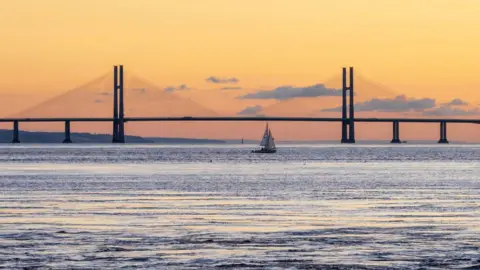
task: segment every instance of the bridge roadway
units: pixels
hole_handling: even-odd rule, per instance
[[[184,117],[125,117],[123,122],[162,122],[185,121],[272,121],[295,122],[342,122],[342,118],[305,117],[192,117],[186,116]],[[446,118],[442,119],[436,118],[355,118],[354,122],[379,122],[383,123],[388,122],[419,123],[461,123],[480,124],[480,119],[468,119]],[[112,122],[115,118],[0,118],[0,122],[81,122]],[[348,117],[346,120],[349,121]]]

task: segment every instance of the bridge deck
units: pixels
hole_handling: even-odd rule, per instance
[[[342,118],[303,117],[124,117],[125,122],[145,122],[192,121],[272,121],[295,122],[342,122]],[[437,118],[355,118],[355,122],[390,122],[419,123],[438,123],[442,122],[453,123],[467,123],[480,124],[480,119],[463,119],[445,118],[441,119]],[[0,118],[0,122],[12,122],[16,121],[21,122],[64,122],[68,121],[73,122],[112,122],[114,118]]]

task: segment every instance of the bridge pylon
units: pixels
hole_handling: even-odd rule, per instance
[[[347,70],[344,66],[342,69],[342,134],[341,143],[355,143],[355,133],[354,100],[354,71],[353,67],[349,67],[349,84],[347,87]],[[347,94],[348,93],[349,97],[347,100]],[[346,115],[348,111],[348,116]]]
[[[17,120],[16,119],[13,123],[13,134],[12,143],[20,143],[19,136],[19,121]]]
[[[443,144],[448,144],[449,142],[447,138],[447,123],[445,121],[441,121],[443,122],[440,122],[440,138],[438,142],[438,143]]]
[[[66,120],[68,121],[65,121],[65,129],[64,134],[65,132],[65,137],[63,141],[63,143],[72,143],[71,137],[70,124],[70,120]]]
[[[391,143],[401,143],[400,136],[400,134],[399,121],[394,121],[392,122],[393,126],[393,133]]]
[[[114,66],[113,73],[114,73],[113,98],[113,126],[112,143],[125,143],[124,134],[124,88],[123,69],[123,65],[118,66]]]

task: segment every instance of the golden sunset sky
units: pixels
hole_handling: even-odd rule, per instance
[[[401,94],[417,98],[433,98],[443,102],[457,97],[476,105],[480,103],[480,1],[476,0],[224,0],[85,0],[81,1],[49,0],[31,0],[13,1],[4,0],[0,10],[0,96],[14,100],[3,106],[2,114],[6,116],[5,110],[25,109],[43,100],[66,91],[111,71],[112,65],[123,64],[127,70],[161,86],[185,84],[193,88],[188,96],[203,96],[197,91],[210,87],[204,79],[211,76],[240,78],[241,87],[247,89],[271,89],[283,85],[313,85],[338,75],[342,66],[354,66],[358,73]],[[27,93],[30,98],[21,100]]]
[[[80,84],[108,71],[112,65],[120,63],[156,82],[197,84],[211,74],[236,76],[252,86],[275,84],[308,84],[330,76],[343,66],[354,66],[367,76],[385,84],[414,86],[402,89],[405,94],[451,96],[447,93],[438,93],[434,87],[444,85],[479,85],[480,55],[480,2],[476,0],[408,0],[394,1],[372,0],[241,0],[95,0],[75,1],[53,0],[24,0],[20,1],[2,1],[0,12],[1,37],[0,48],[0,66],[2,91],[15,90],[61,91]],[[473,99],[479,96],[467,89],[457,89],[454,94],[466,93]]]

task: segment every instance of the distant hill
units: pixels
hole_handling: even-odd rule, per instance
[[[241,139],[235,140],[195,139],[197,138],[179,138],[165,137],[167,138],[153,137],[127,136],[125,137],[127,143],[162,144],[241,144]],[[19,135],[21,143],[61,143],[64,139],[64,132],[38,132],[20,131]],[[73,133],[71,134],[71,138],[74,143],[89,143],[93,144],[98,143],[111,143],[112,137],[110,134]],[[284,140],[278,140],[276,145],[280,147],[294,144],[340,144],[339,140],[310,140],[304,141],[300,140],[296,141]],[[0,143],[11,143],[12,137],[12,130],[0,130]],[[385,137],[385,140],[357,140],[357,144],[390,144],[390,137]],[[433,138],[430,140],[408,140],[408,145],[423,144],[437,144],[437,138]],[[251,144],[258,145],[259,140],[251,140],[245,139],[244,144]],[[457,140],[450,140],[451,143],[458,144],[469,144],[468,142]]]
[[[225,143],[225,141],[219,140],[199,139],[181,138],[143,138],[139,136],[126,136],[125,139],[127,143],[141,143],[164,144],[220,144]],[[38,132],[20,131],[19,134],[21,143],[61,143],[64,139],[64,132]],[[112,135],[108,134],[75,133],[71,133],[71,140],[75,143],[111,143],[112,139]],[[0,130],[0,143],[11,143],[12,137],[12,130]]]
[[[64,140],[65,136],[63,132],[40,132],[20,131],[19,135],[21,143],[60,143]],[[112,140],[112,136],[108,134],[101,134],[79,133],[71,133],[71,139],[76,143],[110,143]],[[0,143],[10,143],[12,139],[12,130],[0,130]],[[154,141],[147,140],[141,137],[137,136],[126,136],[126,141],[134,143],[151,143]]]

